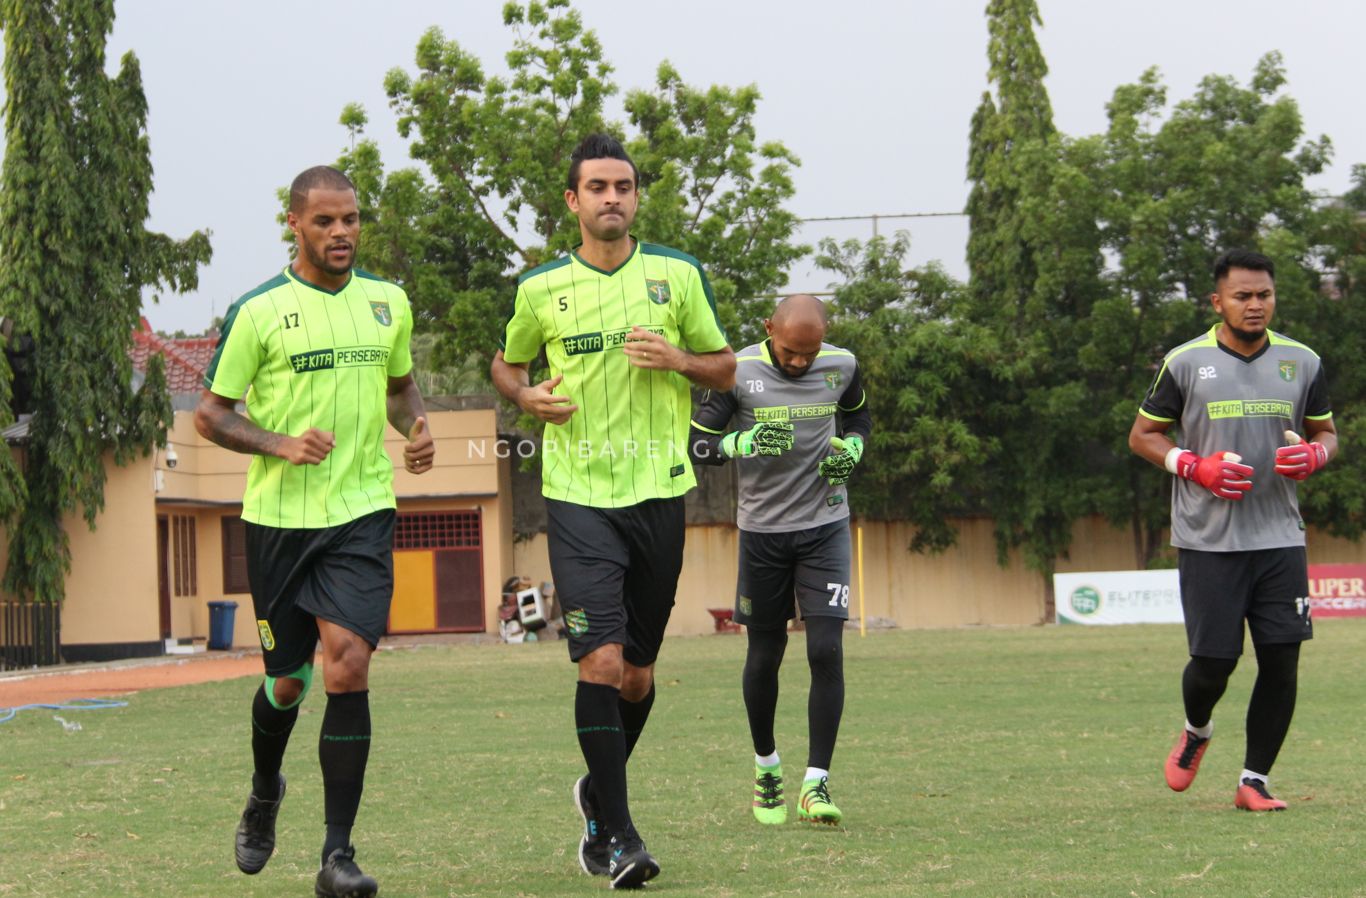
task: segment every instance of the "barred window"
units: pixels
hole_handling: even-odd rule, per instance
[[[464,548],[481,548],[480,510],[475,510],[432,513],[411,513],[398,515],[395,525],[394,546],[396,550]]]

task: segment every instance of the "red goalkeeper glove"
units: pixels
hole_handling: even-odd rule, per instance
[[[1328,460],[1327,449],[1320,443],[1307,441],[1293,431],[1286,430],[1285,435],[1289,445],[1279,448],[1276,453],[1275,472],[1293,480],[1302,481],[1325,465]]]
[[[1241,464],[1241,457],[1232,452],[1216,452],[1204,458],[1191,451],[1175,448],[1167,455],[1166,468],[1178,476],[1192,481],[1207,489],[1216,496],[1228,500],[1238,501],[1252,488],[1251,475],[1255,472],[1252,467]]]

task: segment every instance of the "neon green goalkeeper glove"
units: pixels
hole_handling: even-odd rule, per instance
[[[728,458],[749,457],[757,455],[772,456],[780,455],[784,451],[792,448],[794,441],[794,428],[789,422],[760,422],[748,430],[732,432],[725,435],[721,442],[721,453]]]
[[[844,438],[831,437],[831,444],[836,452],[821,460],[818,467],[819,475],[827,479],[831,486],[846,484],[854,467],[861,459],[864,446],[862,437],[854,433]]]

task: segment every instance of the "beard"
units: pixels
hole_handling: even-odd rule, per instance
[[[332,262],[325,251],[317,252],[312,244],[304,244],[304,250],[310,264],[334,276],[346,275],[353,267],[355,256],[355,247],[351,244],[351,251],[347,262],[341,266]]]
[[[1242,343],[1254,343],[1263,338],[1266,333],[1266,328],[1264,325],[1261,330],[1255,331],[1251,331],[1236,327],[1230,324],[1226,324],[1229,333]]]

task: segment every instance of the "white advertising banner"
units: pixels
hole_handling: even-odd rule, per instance
[[[1057,622],[1095,625],[1134,623],[1179,623],[1183,621],[1177,569],[1164,570],[1063,573],[1054,575]]]

